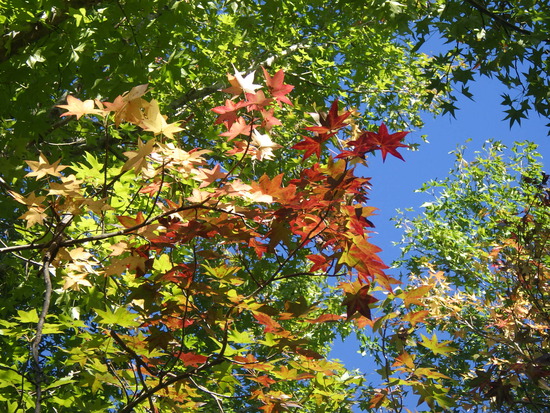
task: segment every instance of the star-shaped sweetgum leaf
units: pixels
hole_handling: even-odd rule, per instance
[[[362,287],[355,293],[346,293],[346,296],[342,304],[346,305],[347,311],[347,315],[348,321],[357,311],[363,316],[369,319],[372,319],[371,313],[370,304],[374,303],[378,301],[376,298],[369,294],[370,285],[366,285]]]
[[[29,167],[33,171],[24,176],[29,177],[36,177],[37,180],[47,175],[49,175],[57,177],[61,176],[60,172],[68,166],[59,165],[61,159],[58,160],[52,164],[50,164],[47,158],[41,153],[40,153],[38,161],[25,161]]]
[[[409,132],[397,132],[389,135],[386,125],[382,122],[377,133],[373,132],[366,132],[357,140],[363,140],[363,144],[369,147],[374,146],[382,152],[383,162],[385,160],[388,153],[404,161],[402,155],[396,150],[401,147],[408,148],[408,145],[400,143]]]
[[[226,99],[225,105],[216,107],[211,110],[219,115],[214,123],[217,124],[225,123],[229,129],[238,118],[237,113],[239,109],[246,107],[250,103],[243,101],[235,102],[229,99]]]
[[[241,134],[246,136],[250,136],[252,131],[256,126],[256,125],[247,124],[244,118],[240,117],[231,125],[228,131],[221,133],[220,136],[224,136],[228,138],[227,140],[229,141]]]
[[[270,131],[274,126],[278,126],[281,125],[281,121],[277,118],[274,115],[274,108],[272,108],[268,110],[261,110],[262,120],[261,126],[267,131]]]
[[[246,93],[246,98],[248,102],[249,106],[248,110],[262,110],[274,100],[271,98],[266,98],[266,97],[263,91],[259,90],[258,92],[254,93]]]
[[[89,114],[103,116],[105,115],[105,111],[95,108],[95,104],[93,100],[89,100],[83,101],[71,95],[67,95],[67,105],[55,105],[58,107],[69,111],[62,114],[61,113],[61,117],[73,115],[76,116],[77,120],[81,117]]]
[[[305,139],[291,147],[292,149],[299,150],[305,150],[303,157],[304,161],[312,155],[316,154],[319,159],[321,156],[321,151],[322,143],[326,140],[324,136],[308,137],[310,136],[301,135]]]
[[[281,103],[286,103],[292,106],[291,102],[286,95],[291,92],[295,88],[292,85],[284,84],[284,77],[285,75],[282,69],[277,72],[272,78],[266,70],[266,69],[262,67],[266,81],[268,87],[271,94],[279,103],[281,106]]]
[[[227,173],[221,171],[221,167],[217,163],[213,169],[200,168],[196,170],[197,174],[193,179],[201,182],[199,189],[207,186],[219,179],[224,179],[227,175]]]
[[[347,126],[346,119],[353,113],[350,111],[346,111],[339,115],[338,104],[338,98],[332,104],[328,114],[325,116],[319,113],[319,125],[310,127],[306,127],[305,129],[311,131],[321,134],[325,134],[336,131],[346,126]]]
[[[146,117],[141,121],[140,125],[144,130],[153,132],[155,136],[161,134],[169,139],[173,140],[174,138],[173,134],[184,130],[179,126],[179,122],[176,122],[169,124],[166,121],[166,117],[160,113],[158,102],[156,100],[152,100],[146,112]]]

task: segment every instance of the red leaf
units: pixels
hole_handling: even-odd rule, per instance
[[[247,124],[243,117],[239,117],[231,126],[228,131],[220,134],[220,136],[227,136],[229,141],[241,134],[246,136],[250,136],[253,129],[257,126],[253,125]]]
[[[350,111],[346,111],[340,115],[338,109],[338,100],[336,99],[332,104],[328,114],[325,118],[320,113],[319,118],[320,126],[307,127],[304,129],[316,132],[322,134],[333,132],[346,126],[345,120],[353,113]]]
[[[309,323],[316,324],[326,322],[340,321],[343,317],[341,315],[333,314],[324,314],[314,319],[306,319],[305,321]]]
[[[205,363],[208,359],[208,357],[190,352],[186,353],[179,353],[178,358],[182,360],[186,366],[198,367],[200,365]]]
[[[317,360],[325,358],[324,357],[318,353],[312,350],[306,349],[304,349],[300,347],[296,347],[295,352],[309,359],[313,359]]]
[[[272,96],[279,102],[279,104],[283,103],[292,104],[286,95],[291,92],[295,88],[292,85],[284,84],[284,72],[281,68],[272,78],[268,73],[265,68],[262,67],[266,81],[268,87]]]
[[[249,110],[262,110],[273,101],[273,99],[264,97],[266,96],[260,89],[257,93],[246,93],[246,97],[249,104]]]
[[[237,111],[242,108],[247,106],[249,103],[244,101],[240,101],[236,103],[232,100],[226,99],[225,105],[216,107],[211,110],[219,115],[214,124],[226,123],[227,127],[230,128],[237,119]]]
[[[276,321],[271,318],[271,317],[264,313],[257,312],[253,314],[254,318],[261,324],[265,326],[265,328],[264,332],[276,332],[281,330],[281,325]]]
[[[325,256],[316,254],[311,254],[306,256],[306,259],[307,258],[315,264],[310,268],[309,272],[314,272],[318,270],[325,270],[329,267],[330,263]]]
[[[265,110],[260,110],[263,118],[261,126],[267,131],[269,131],[275,126],[282,125],[281,121],[277,118],[273,116],[274,112],[274,107],[267,111]]]
[[[302,136],[304,140],[294,145],[292,149],[300,150],[304,150],[306,151],[303,156],[304,160],[310,157],[311,155],[316,154],[318,158],[320,158],[321,152],[321,144],[325,141],[319,138],[321,137],[314,137]]]
[[[407,148],[409,146],[401,143],[401,142],[408,133],[409,132],[397,132],[389,135],[386,125],[382,123],[379,128],[378,132],[365,132],[359,136],[357,140],[348,142],[348,145],[353,147],[353,150],[346,150],[341,152],[336,158],[354,157],[365,158],[366,153],[376,150],[381,150],[384,162],[388,153],[402,160],[404,160],[402,156],[396,150],[401,147]]]
[[[357,312],[369,319],[372,319],[371,314],[370,308],[370,304],[374,303],[378,301],[375,297],[372,296],[368,293],[370,289],[370,285],[366,285],[359,289],[355,294],[349,293],[346,294],[346,298],[344,299],[343,304],[347,306],[347,316],[348,320]]]

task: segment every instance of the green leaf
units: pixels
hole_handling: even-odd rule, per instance
[[[28,311],[21,310],[17,310],[18,316],[17,316],[13,318],[18,320],[22,323],[31,323],[35,324],[38,323],[39,319],[38,314],[36,309],[32,309]]]
[[[140,325],[140,322],[135,319],[139,316],[136,314],[131,312],[127,309],[123,307],[119,307],[113,312],[109,310],[104,311],[97,309],[96,311],[99,316],[101,320],[104,324],[115,325],[122,327],[135,327]]]
[[[439,342],[434,332],[431,338],[428,338],[422,334],[421,335],[423,341],[419,343],[429,349],[435,354],[441,354],[447,356],[451,353],[459,350],[453,347],[447,346],[448,343],[452,343],[449,341]]]

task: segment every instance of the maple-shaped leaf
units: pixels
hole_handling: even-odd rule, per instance
[[[219,115],[214,123],[216,124],[225,123],[229,130],[233,124],[238,118],[237,113],[239,109],[246,107],[249,103],[245,101],[240,101],[236,103],[232,100],[226,99],[225,105],[216,107],[211,110]]]
[[[382,122],[377,133],[373,132],[365,132],[363,140],[367,146],[376,146],[376,149],[381,150],[383,160],[384,162],[388,153],[402,160],[404,160],[400,153],[396,150],[399,148],[408,148],[408,145],[400,143],[409,132],[397,132],[389,135],[386,125]],[[361,140],[360,136],[359,140]]]
[[[294,145],[291,149],[300,150],[305,150],[303,157],[304,161],[312,155],[316,154],[319,159],[321,157],[321,153],[322,143],[325,141],[319,137],[311,137],[303,135],[304,140]]]
[[[369,294],[370,285],[366,285],[362,287],[355,293],[347,293],[342,305],[346,305],[347,309],[347,316],[348,320],[357,312],[369,319],[372,319],[371,315],[370,304],[374,303],[378,301],[376,298]]]
[[[421,335],[423,341],[418,343],[431,350],[435,354],[441,354],[447,357],[451,353],[457,351],[457,349],[446,345],[452,341],[447,341],[439,342],[434,332],[431,338],[428,338],[422,334]]]
[[[228,131],[220,134],[220,136],[226,136],[228,141],[229,141],[241,134],[246,136],[250,136],[251,132],[256,126],[256,125],[247,124],[243,117],[239,117],[231,126]]]
[[[334,322],[342,320],[344,317],[340,315],[334,314],[324,314],[314,319],[305,319],[306,322],[314,324],[329,322]]]
[[[304,129],[322,134],[326,134],[347,126],[346,119],[353,113],[350,111],[345,111],[341,114],[339,113],[338,104],[338,98],[332,104],[330,109],[327,115],[319,114],[319,120],[317,126],[307,127]]]
[[[40,179],[45,176],[48,175],[59,177],[61,176],[60,172],[68,166],[59,165],[60,160],[58,160],[52,164],[50,164],[47,158],[41,153],[40,153],[38,161],[25,161],[32,171],[24,176],[31,177],[36,177],[36,179]]]
[[[263,86],[253,83],[254,79],[255,73],[254,71],[243,77],[244,72],[240,72],[233,66],[235,71],[234,75],[239,85],[245,93],[255,93],[255,90],[260,88]]]
[[[26,221],[26,227],[29,228],[36,224],[43,225],[45,220],[49,216],[43,211],[46,210],[42,207],[30,207],[28,211],[19,217],[17,219],[22,219]]]
[[[263,174],[258,183],[252,183],[252,188],[255,190],[260,190],[264,194],[272,196],[274,200],[282,203],[289,202],[293,199],[296,193],[296,185],[290,185],[286,187],[282,186],[283,178],[284,174],[280,174],[271,179],[265,174]]]
[[[129,102],[130,101],[140,98],[148,91],[148,84],[144,84],[133,87],[130,91],[126,92],[122,95],[125,101]]]
[[[123,154],[129,158],[126,162],[122,168],[122,171],[127,171],[133,168],[136,174],[136,175],[146,166],[147,162],[147,156],[150,155],[156,142],[153,138],[145,143],[140,139],[138,139],[138,151],[128,151]]]
[[[39,196],[37,197],[34,192],[34,191],[30,193],[27,197],[25,197],[17,193],[12,191],[8,191],[8,192],[16,201],[29,207],[42,207],[42,202],[47,198],[44,196]]]
[[[64,281],[63,290],[67,290],[70,289],[76,291],[80,291],[80,286],[92,287],[92,284],[86,279],[89,273],[85,272],[79,272],[77,273],[73,272],[69,272],[63,279]]]
[[[194,353],[190,352],[184,353],[186,352],[182,352],[178,354],[177,355],[178,358],[183,361],[184,365],[188,366],[197,367],[200,365],[205,363],[208,359],[208,357]]]
[[[252,72],[247,75],[243,77],[244,72],[239,72],[233,65],[234,71],[234,75],[228,74],[228,79],[232,87],[221,90],[234,95],[238,95],[242,92],[249,93],[255,93],[255,90],[261,88],[261,85],[255,84],[253,83],[254,81],[255,72]]]
[[[274,117],[274,108],[272,108],[268,110],[262,110],[260,111],[263,119],[261,125],[265,130],[269,132],[274,126],[278,126],[282,124],[281,122],[278,118]]]
[[[242,93],[242,89],[236,77],[228,73],[227,76],[228,80],[230,84],[230,87],[221,90],[224,92],[229,93],[233,95],[233,98],[241,94]]]
[[[268,388],[269,387],[273,384],[277,382],[277,381],[273,379],[266,375],[260,375],[262,376],[254,377],[248,377],[248,379],[256,382],[262,385],[262,387]]]
[[[112,103],[108,102],[102,102],[105,106],[105,110],[115,112],[115,126],[118,127],[121,122],[126,121],[131,123],[138,124],[142,121],[144,112],[150,103],[140,98],[147,92],[148,84],[144,84],[133,87],[130,91],[116,97],[116,98]]]
[[[140,125],[144,130],[153,132],[155,136],[159,134],[162,134],[169,139],[174,139],[173,134],[183,130],[179,125],[179,122],[176,122],[169,124],[166,121],[166,117],[161,114],[159,108],[158,102],[156,100],[152,100],[146,112],[146,117],[141,121]]]
[[[424,322],[425,318],[429,315],[429,310],[422,310],[420,311],[407,313],[403,318],[403,321],[410,322],[413,326],[421,322]]]
[[[314,272],[320,270],[326,271],[328,268],[331,262],[332,261],[328,260],[326,256],[317,254],[311,254],[306,256],[306,259],[307,258],[315,264],[310,268],[309,272]]]
[[[122,225],[126,228],[131,228],[141,224],[145,221],[145,217],[141,211],[139,211],[135,218],[134,218],[127,216],[117,216],[117,218]]]
[[[418,305],[422,306],[424,304],[419,300],[423,297],[432,289],[433,285],[424,285],[403,293],[402,297],[407,308],[412,304]]]
[[[310,349],[305,349],[300,347],[296,347],[295,350],[296,353],[301,355],[309,359],[319,360],[325,358],[317,352]]]
[[[152,196],[153,196],[161,191],[161,190],[166,189],[172,184],[168,182],[162,182],[162,180],[158,179],[143,187],[139,190],[139,193],[148,194]]]
[[[408,369],[413,370],[414,370],[415,367],[413,358],[410,354],[405,351],[404,350],[402,354],[395,359],[395,361],[392,365],[392,367],[397,367],[405,365]]]
[[[204,168],[196,169],[197,175],[192,178],[200,182],[201,182],[199,188],[205,187],[209,185],[216,180],[225,178],[227,175],[227,173],[221,171],[221,167],[217,163],[213,169],[208,169]]]
[[[276,144],[271,140],[270,136],[266,134],[262,134],[256,130],[253,130],[252,139],[252,144],[257,147],[258,151],[256,155],[257,159],[261,160],[266,159],[273,159],[274,156],[273,151],[275,149],[281,148],[281,145]]]
[[[450,379],[450,377],[439,372],[431,368],[427,368],[423,367],[415,370],[414,373],[417,377],[423,377],[435,379],[443,378],[444,379]]]
[[[272,98],[266,98],[265,93],[261,90],[255,93],[246,93],[246,98],[249,105],[249,110],[261,110],[270,104],[273,100]]]
[[[67,105],[55,105],[58,107],[69,111],[62,114],[61,113],[61,117],[75,115],[77,119],[85,115],[91,114],[96,115],[103,116],[105,115],[105,111],[95,108],[95,102],[92,100],[81,101],[81,100],[68,94],[67,99]]]
[[[254,312],[253,315],[256,320],[261,324],[265,326],[264,332],[279,332],[282,328],[280,324],[268,315],[264,313],[258,312]]]
[[[284,84],[284,72],[281,68],[272,78],[269,74],[266,69],[262,67],[262,68],[267,85],[271,94],[279,103],[286,103],[292,106],[291,102],[286,95],[291,92],[295,88],[292,85]]]

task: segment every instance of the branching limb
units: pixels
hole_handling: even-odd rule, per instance
[[[531,35],[534,33],[530,31],[517,26],[486,8],[474,0],[464,0],[483,14],[489,17],[505,27],[518,33],[525,35]]]
[[[65,228],[72,222],[73,215],[68,214],[64,216],[57,226],[55,234],[44,257],[42,264],[42,275],[44,280],[45,286],[44,300],[41,313],[36,328],[36,334],[32,342],[31,348],[31,352],[33,360],[33,366],[35,377],[35,388],[36,394],[35,413],[41,413],[42,389],[42,382],[44,381],[43,372],[40,363],[40,353],[39,348],[43,334],[43,329],[49,309],[52,292],[52,284],[50,274],[50,267],[61,245],[63,235]]]

